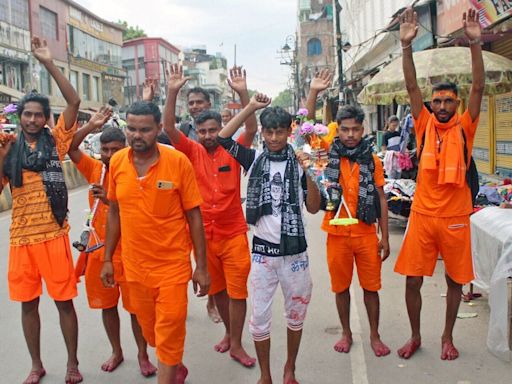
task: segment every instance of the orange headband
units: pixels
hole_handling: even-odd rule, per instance
[[[434,99],[438,97],[450,97],[456,100],[458,99],[458,97],[453,91],[447,90],[442,90],[437,92],[432,95],[432,99]]]

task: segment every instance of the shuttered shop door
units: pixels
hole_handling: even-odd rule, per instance
[[[479,173],[490,174],[494,173],[491,145],[492,141],[492,134],[490,100],[490,96],[484,96],[482,100],[481,107],[480,118],[473,145],[473,154]]]
[[[501,176],[512,176],[512,93],[495,96],[495,118],[496,140],[496,167]]]

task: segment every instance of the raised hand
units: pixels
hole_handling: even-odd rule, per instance
[[[34,36],[31,41],[32,52],[34,56],[38,61],[42,63],[42,64],[51,62],[53,59],[50,51],[47,45],[47,43],[45,39],[41,40],[38,36]]]
[[[143,100],[146,101],[152,101],[154,98],[155,90],[158,85],[157,79],[148,78],[144,80],[143,87]]]
[[[230,75],[227,81],[229,85],[233,90],[239,94],[244,91],[247,91],[246,73],[245,68],[243,71],[241,66],[235,66],[229,70]]]
[[[481,26],[479,20],[479,15],[477,11],[473,9],[468,9],[468,11],[463,13],[463,27],[466,37],[470,40],[476,40],[481,38]]]
[[[418,31],[418,27],[417,14],[410,6],[399,16],[400,26],[400,40],[403,46],[410,45],[412,41],[416,36]]]
[[[319,92],[323,91],[329,87],[331,83],[332,75],[329,70],[330,69],[325,68],[318,72],[316,73],[310,84],[310,89]]]
[[[261,109],[266,107],[271,104],[272,99],[269,97],[261,93],[259,93],[254,95],[251,99],[249,104],[257,110],[257,109]]]
[[[90,119],[87,123],[95,128],[95,129],[100,128],[111,118],[112,114],[112,107],[110,106],[102,106],[99,111],[94,114]]]
[[[168,85],[168,91],[171,92],[178,93],[183,86],[192,78],[190,77],[185,77],[183,73],[183,67],[178,64],[173,64],[170,68],[170,72],[167,73],[168,82],[167,87]]]

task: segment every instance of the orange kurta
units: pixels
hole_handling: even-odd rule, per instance
[[[458,188],[452,184],[438,184],[438,170],[424,170],[420,165],[418,173],[416,190],[413,203],[411,209],[424,215],[439,217],[448,217],[468,215],[472,213],[473,208],[470,189],[466,182],[462,188]],[[474,138],[478,124],[478,118],[473,122],[468,110],[458,117],[466,137],[468,154],[472,153]],[[421,147],[421,141],[424,135],[431,113],[424,106],[418,118],[414,122],[416,134],[417,146]]]
[[[111,158],[108,199],[118,202],[120,211],[122,242],[122,256],[127,280],[140,282],[149,287],[157,287],[164,282],[179,284],[187,282],[191,276],[191,266],[190,262],[191,240],[184,211],[200,206],[202,200],[191,163],[181,152],[163,145],[157,145],[161,156],[149,169],[145,177],[139,179],[134,165],[131,148],[122,149]]]
[[[193,165],[203,200],[201,207],[206,238],[216,240],[230,238],[246,232],[248,228],[244,217],[241,205],[240,187],[241,169],[240,165],[223,147],[218,146],[211,155],[203,145],[187,138],[184,134],[180,132],[180,140],[172,145],[187,156]],[[237,141],[246,146],[243,134]]]
[[[22,171],[23,183],[22,187],[12,188],[12,220],[10,230],[10,244],[13,246],[37,244],[65,235],[69,232],[69,226],[67,220],[61,228],[54,218],[45,190],[41,174],[24,169]],[[62,114],[51,131],[56,143],[57,150],[60,160],[63,161],[76,131],[76,124],[68,130],[66,130],[64,118]],[[4,185],[9,181],[5,178],[3,181]]]

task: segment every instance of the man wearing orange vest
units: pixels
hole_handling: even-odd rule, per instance
[[[400,17],[400,37],[403,53],[403,70],[410,101],[420,159],[418,181],[407,232],[395,266],[395,271],[406,276],[406,301],[412,333],[411,338],[398,351],[399,357],[409,359],[421,345],[420,324],[421,300],[421,288],[424,276],[432,276],[439,253],[443,258],[447,283],[446,312],[445,328],[441,340],[441,360],[454,360],[460,355],[453,343],[453,330],[461,298],[462,285],[473,280],[469,216],[472,212],[472,196],[465,177],[469,158],[465,158],[464,148],[471,154],[479,117],[484,85],[484,68],[481,45],[481,29],[476,11],[472,9],[462,15],[462,23],[466,37],[469,41],[472,63],[472,83],[467,110],[461,115],[456,112],[460,103],[457,86],[452,83],[440,83],[433,86],[430,105],[432,113],[424,106],[421,91],[417,82],[412,50],[412,42],[418,31],[417,14],[409,7]]]

